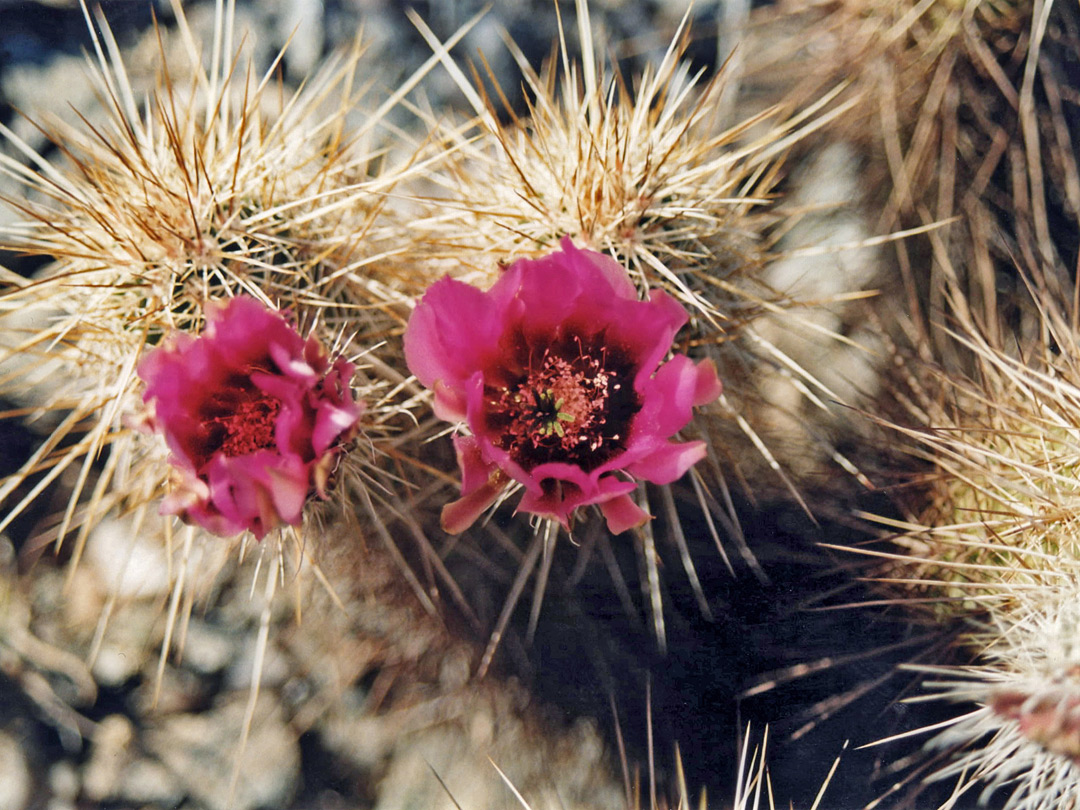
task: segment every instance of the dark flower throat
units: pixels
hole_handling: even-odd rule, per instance
[[[584,338],[577,335],[558,336],[546,346],[531,345],[520,335],[509,351],[512,362],[491,376],[501,377],[500,384],[485,386],[487,425],[494,443],[509,453],[512,459],[527,471],[547,462],[574,464],[589,472],[624,450],[632,417],[641,409],[640,397],[633,388],[634,367],[624,351],[606,344],[602,333]]]

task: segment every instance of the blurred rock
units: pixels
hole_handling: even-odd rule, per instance
[[[286,60],[290,76],[296,80],[303,80],[314,71],[322,54],[324,39],[324,8],[322,0],[282,0],[277,21],[277,36],[282,43],[288,42]]]
[[[168,593],[170,586],[170,566],[161,537],[162,519],[156,515],[146,516],[137,526],[134,517],[130,514],[120,518],[110,516],[102,519],[90,534],[85,554],[85,561],[94,566],[109,592],[121,598],[153,598]]]
[[[248,689],[251,685],[257,651],[257,642],[254,636],[244,638],[240,650],[226,673],[225,686],[231,690],[240,691]],[[290,658],[272,641],[267,647],[259,674],[259,681],[264,688],[280,686],[287,681],[293,668]]]
[[[253,810],[260,807],[286,807],[296,791],[300,780],[300,751],[298,743],[278,705],[278,697],[265,691],[259,698],[247,742],[241,756],[239,775],[230,804],[229,790],[240,745],[247,695],[235,695],[220,708],[200,714],[175,715],[163,719],[146,733],[146,745],[179,781],[186,793],[211,810]]]
[[[202,675],[209,675],[217,673],[225,669],[238,653],[239,641],[234,634],[223,628],[217,627],[204,620],[194,617],[188,623],[180,661],[184,667]]]
[[[129,802],[139,804],[154,804],[162,806],[176,806],[183,798],[183,790],[175,777],[160,763],[143,755],[136,736],[136,730],[129,719],[121,715],[110,715],[102,720],[93,738],[91,757],[83,772],[83,796],[94,802]]]
[[[91,741],[91,756],[83,772],[83,791],[85,796],[92,801],[98,802],[117,798],[124,773],[131,758],[135,732],[130,720],[121,715],[110,715],[100,721]]]
[[[53,765],[48,772],[48,785],[54,801],[73,805],[77,798],[80,790],[80,778],[78,770],[71,762],[62,761]]]
[[[0,810],[22,810],[28,805],[33,785],[33,779],[27,759],[17,741],[5,732],[0,732]]]
[[[330,750],[359,769],[380,772],[375,807],[379,810],[402,810],[419,807],[435,810],[511,806],[517,803],[500,770],[520,792],[532,810],[553,810],[623,808],[626,798],[613,775],[605,747],[593,722],[581,720],[568,728],[552,727],[540,718],[525,693],[512,684],[474,685],[413,706],[373,716],[358,693],[349,694],[319,727],[324,745]]]
[[[150,662],[156,660],[159,634],[156,629],[161,613],[160,605],[137,602],[123,606],[120,616],[111,616],[102,643],[92,664],[92,670],[95,678],[102,686],[119,687],[138,674]]]
[[[143,681],[135,691],[129,702],[132,708],[138,715],[153,716],[161,716],[196,711],[199,707],[204,706],[213,693],[216,684],[189,671],[167,664],[163,672],[159,684],[156,672],[152,675],[146,673]]]

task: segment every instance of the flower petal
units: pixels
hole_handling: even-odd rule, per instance
[[[457,461],[462,474],[462,482],[461,489],[463,494],[467,494],[485,484],[497,467],[484,459],[480,443],[473,436],[457,435],[453,440]]]
[[[233,525],[250,531],[259,539],[282,523],[293,525],[299,523],[309,488],[309,467],[298,458],[281,456],[274,452],[264,451],[231,458],[219,455],[212,460],[206,472],[209,483],[211,503],[221,515]]]
[[[691,442],[665,442],[648,455],[626,466],[626,471],[638,478],[662,485],[678,480],[689,468],[706,456],[706,444],[700,440]]]
[[[441,525],[444,531],[453,535],[459,534],[469,528],[479,517],[482,513],[492,505],[505,489],[507,481],[505,477],[495,471],[488,480],[460,498],[445,505],[441,514]]]
[[[584,487],[579,484],[581,470],[573,465],[558,465],[550,464],[543,467],[548,470],[539,492],[526,490],[518,506],[518,510],[556,519],[569,531],[573,513],[579,507],[600,503],[627,494],[636,488],[635,482],[618,478],[611,475],[596,477],[585,476]],[[576,470],[577,474],[568,474],[564,477],[551,474],[557,466]]]
[[[302,382],[309,386],[313,385],[318,381],[319,375],[309,364],[304,357],[294,355],[289,348],[278,342],[272,342],[269,346],[269,353],[281,374]]]
[[[600,508],[605,517],[608,529],[611,533],[616,535],[633,528],[640,527],[652,519],[651,515],[640,507],[627,493],[600,503]]]
[[[169,336],[139,364],[138,372],[146,383],[145,401],[153,409],[153,427],[163,433],[170,450],[176,488],[161,508],[218,534],[235,534],[249,529],[258,539],[280,524],[299,524],[305,502],[314,490],[322,496],[342,436],[353,429],[362,411],[348,384],[354,367],[341,357],[331,365],[323,348],[316,338],[303,339],[284,315],[245,295],[225,302],[210,302],[205,306],[206,326],[198,338],[183,334]]]
[[[362,412],[362,406],[355,404],[340,407],[327,404],[322,404],[316,412],[314,428],[311,433],[310,442],[316,456],[322,456],[339,437],[346,433],[356,425]]]
[[[575,246],[569,236],[565,236],[559,241],[563,254],[579,275],[586,276],[594,274],[598,271],[614,296],[633,301],[638,301],[637,290],[624,268],[610,256],[589,250],[582,250]]]
[[[518,509],[571,525],[576,508],[599,504],[614,532],[637,526],[650,517],[628,497],[637,484],[629,476],[666,483],[676,479],[705,455],[703,442],[677,443],[667,441],[691,420],[693,408],[720,396],[721,386],[712,362],[695,363],[681,354],[661,367],[688,315],[678,300],[657,289],[644,302],[624,268],[611,257],[578,247],[565,237],[559,250],[539,258],[514,261],[486,293],[446,278],[432,286],[415,309],[405,333],[406,360],[419,381],[433,390],[436,415],[451,422],[465,420],[473,436],[454,439],[463,478],[461,498],[444,509],[443,524],[460,531],[489,506],[512,478],[525,488]]]
[[[696,364],[684,355],[675,355],[650,378],[641,384],[638,389],[644,400],[643,406],[635,421],[635,430],[666,438],[673,435],[687,425],[692,417],[692,409],[712,401],[720,396],[722,389],[714,364],[708,359]]]
[[[688,322],[688,315],[680,303],[665,291],[655,289],[650,291],[649,301],[642,305],[636,318],[623,320],[619,325],[632,327],[629,336],[621,331],[612,333],[613,339],[619,339],[632,346],[638,361],[640,370],[635,384],[653,371],[669,351],[677,333]]]
[[[430,388],[439,380],[452,389],[485,365],[487,359],[495,350],[501,331],[501,325],[488,294],[461,282],[445,277],[431,286],[413,311],[403,337],[406,364],[420,382]]]
[[[521,259],[509,268],[492,290],[505,292],[512,287],[516,293],[504,311],[504,322],[520,325],[527,340],[547,339],[566,328],[592,330],[621,318],[619,314],[628,311],[641,315],[641,308],[650,306],[638,300],[635,287],[620,264],[610,257],[596,252],[578,249],[567,236],[562,241],[563,250],[535,259]],[[670,338],[664,348],[665,353],[670,346]]]
[[[441,379],[435,381],[432,387],[434,391],[433,406],[433,411],[438,418],[449,422],[459,422],[465,420],[467,415],[467,406],[465,394],[461,386],[452,387],[445,384]]]
[[[482,447],[475,437],[459,435],[453,439],[458,464],[462,474],[462,497],[444,506],[441,517],[442,529],[450,534],[459,534],[473,524],[482,513],[493,504],[509,483],[507,476],[496,466],[485,460]]]
[[[283,465],[265,465],[267,488],[272,498],[274,511],[272,518],[288,525],[297,525],[301,522],[303,506],[306,502],[311,485],[308,466],[297,459],[289,458]]]
[[[511,458],[507,451],[496,445],[486,426],[484,396],[484,382],[482,374],[478,372],[471,377],[464,386],[463,395],[467,398],[465,409],[468,424],[485,463],[499,468],[508,476],[522,484],[528,489],[539,492],[540,488],[539,480],[525,470]]]

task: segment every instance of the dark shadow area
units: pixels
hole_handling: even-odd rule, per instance
[[[526,678],[531,692],[570,722],[583,716],[595,718],[614,752],[617,734],[610,704],[614,699],[630,765],[647,774],[649,700],[659,793],[675,800],[674,753],[677,744],[692,793],[706,787],[710,801],[729,802],[735,788],[740,745],[749,724],[752,746],[758,746],[768,726],[768,765],[777,802],[809,808],[838,755],[842,761],[825,794],[835,807],[861,807],[888,791],[905,773],[885,772],[888,764],[914,754],[913,765],[925,762],[918,752],[927,734],[859,751],[857,747],[957,715],[955,706],[897,702],[916,688],[916,675],[895,668],[946,642],[945,632],[926,627],[899,608],[860,604],[881,596],[858,580],[858,560],[821,549],[818,543],[850,544],[866,537],[842,522],[813,523],[795,505],[777,504],[753,510],[739,505],[746,537],[769,580],[764,582],[743,564],[731,575],[693,507],[681,510],[691,555],[713,616],[711,621],[702,614],[686,574],[660,520],[655,522],[668,652],[660,652],[636,570],[638,563],[630,534],[612,538],[612,546],[634,601],[636,616],[622,609],[607,568],[593,559],[576,588],[562,586],[580,551],[561,537],[532,647],[525,644],[532,589],[531,580],[512,621],[511,636],[496,660],[499,671]],[[918,806],[935,806],[948,795],[948,784],[917,790]],[[901,791],[894,806],[904,806]]]

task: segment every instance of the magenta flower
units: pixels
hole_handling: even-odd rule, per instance
[[[640,301],[624,269],[610,257],[576,247],[564,237],[561,250],[539,259],[515,261],[487,293],[447,277],[433,284],[416,307],[404,335],[405,361],[420,382],[434,391],[434,413],[447,421],[465,421],[471,434],[454,437],[462,478],[462,497],[444,508],[441,521],[446,532],[459,533],[468,527],[516,480],[525,490],[517,509],[557,520],[569,530],[577,507],[598,504],[613,534],[641,525],[651,517],[629,497],[638,478],[660,484],[675,481],[705,455],[705,443],[668,441],[692,418],[692,408],[717,399],[722,387],[711,360],[696,364],[681,353],[660,365],[688,316],[680,304],[664,291],[652,290],[648,301]]]
[[[249,297],[237,297],[224,304],[211,303],[206,306],[207,325],[199,338],[181,333],[172,336],[142,360],[137,371],[146,384],[145,401],[152,404],[151,426],[163,434],[170,449],[177,487],[162,503],[162,514],[174,514],[224,537],[248,530],[260,539],[279,524],[299,525],[303,506],[313,491],[322,498],[342,443],[353,436],[363,406],[353,400],[350,384],[354,366],[341,357],[331,363],[323,346],[314,336],[303,339],[284,316]]]

